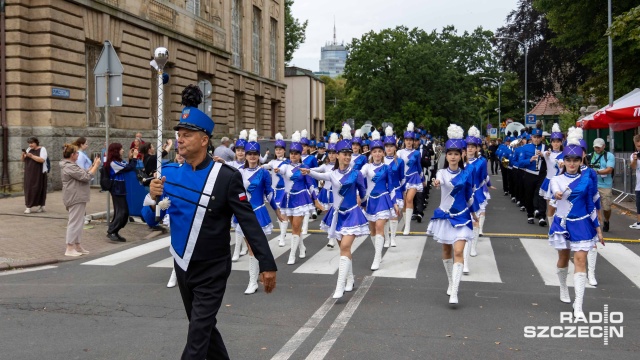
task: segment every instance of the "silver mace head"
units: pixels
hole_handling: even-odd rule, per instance
[[[163,47],[159,47],[155,49],[154,54],[154,59],[159,68],[159,69],[163,69],[167,62],[169,57],[169,52],[167,48]]]

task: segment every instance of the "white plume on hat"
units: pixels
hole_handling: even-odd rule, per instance
[[[448,127],[447,132],[447,134],[449,139],[463,139],[464,135],[464,131],[460,126],[453,124],[452,124]]]
[[[517,137],[515,140],[511,141],[510,146],[513,147],[517,146],[520,140],[521,139],[517,139]]]
[[[474,126],[472,126],[469,128],[468,135],[472,137],[480,138],[481,136],[479,129]]]
[[[385,130],[385,135],[388,136],[393,136],[394,132],[393,134],[393,128],[391,126],[387,126]]]
[[[567,141],[567,145],[576,145],[580,146],[580,140],[583,139],[583,132],[582,128],[570,127],[568,131]]]
[[[332,133],[329,139],[329,143],[336,144],[338,141],[338,134],[336,133]]]
[[[301,136],[299,131],[297,131],[293,133],[292,138],[292,142],[296,143],[300,142]]]
[[[371,139],[374,140],[380,140],[380,133],[376,130],[374,130],[371,135]]]
[[[257,142],[258,134],[256,130],[255,129],[251,129],[249,132],[248,142]]]
[[[561,130],[560,127],[558,123],[554,123],[552,127],[552,132],[558,133],[562,131]]]
[[[301,138],[307,138],[308,133],[306,129],[305,129],[303,130],[302,130],[301,134]]]
[[[414,124],[413,122],[409,122],[407,126],[407,131],[412,132],[414,131]]]
[[[247,130],[242,130],[239,135],[239,139],[241,139],[246,140],[247,138]]]
[[[361,129],[357,129],[356,131],[355,129],[355,133],[354,137],[361,137],[362,135],[362,131]]]
[[[351,132],[351,128],[348,124],[344,124],[342,130],[341,134],[344,140],[351,140],[352,138]]]
[[[282,134],[281,133],[277,133],[275,136],[275,140],[282,140],[284,139]]]

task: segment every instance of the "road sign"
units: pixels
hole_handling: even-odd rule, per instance
[[[488,125],[487,123],[487,129],[491,129],[492,127],[493,126],[489,123]]]
[[[488,129],[488,130],[490,138],[494,139],[497,138],[498,133],[498,129],[496,128],[492,128]]]
[[[105,41],[103,49],[94,70],[95,82],[96,107],[115,106],[122,106],[123,95],[122,82],[123,67],[113,47],[109,41]]]
[[[108,73],[111,75],[122,75],[124,71],[123,67],[111,43],[107,40],[104,44],[103,48],[97,63],[94,69],[94,75],[100,75]]]
[[[527,114],[526,117],[525,125],[527,126],[531,125],[535,127],[537,118],[535,114]]]

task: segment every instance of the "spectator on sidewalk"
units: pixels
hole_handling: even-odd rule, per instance
[[[221,145],[215,148],[214,153],[214,157],[218,157],[223,159],[226,162],[231,162],[235,160],[235,155],[234,151],[230,149],[231,140],[227,137],[223,137],[222,139],[221,137]]]
[[[141,155],[140,151],[140,147],[143,143],[140,139],[136,137],[133,141],[131,145],[130,150],[136,150],[138,154],[137,159],[140,160],[142,155]]]
[[[99,157],[95,158],[90,168],[85,170],[77,164],[80,152],[77,146],[73,144],[65,144],[63,152],[63,158],[59,163],[61,172],[63,199],[63,203],[69,214],[66,236],[66,249],[65,256],[70,256],[74,257],[90,253],[81,246],[82,234],[86,205],[90,197],[90,181],[98,169],[101,163]]]
[[[105,173],[108,174],[112,182],[110,190],[112,198],[114,210],[114,215],[107,232],[107,236],[111,241],[122,242],[126,242],[125,238],[119,235],[119,231],[126,226],[129,216],[129,212],[126,197],[126,190],[124,173],[136,169],[136,160],[138,153],[138,149],[130,149],[129,157],[130,163],[125,162],[122,157],[124,153],[124,149],[120,143],[113,143],[109,145],[107,156],[107,160],[104,165]]]
[[[92,167],[93,163],[92,161],[86,153],[89,146],[85,137],[80,137],[72,144],[78,148],[78,158],[76,162],[83,170],[88,170]]]
[[[139,146],[143,144],[145,144],[145,142],[142,138],[142,134],[141,132],[137,132],[135,137],[130,146],[130,149],[137,148],[135,149],[139,149]],[[136,143],[137,141],[137,145]]]
[[[605,151],[605,141],[601,138],[596,138],[593,143],[594,153],[590,154],[590,159],[589,166],[593,168],[598,176],[597,186],[601,201],[602,212],[599,216],[600,222],[603,223],[602,231],[607,232],[609,231],[609,221],[611,214],[611,207],[613,199],[612,189],[613,185],[613,173],[615,165],[615,158],[612,153]]]
[[[630,163],[631,169],[636,170],[636,181],[635,192],[637,215],[637,221],[628,227],[635,229],[640,229],[640,167],[638,163],[639,158],[638,154],[640,151],[640,134],[638,134],[633,137],[634,144],[636,149],[636,151],[630,155]]]
[[[157,169],[157,155],[155,147],[150,143],[144,143],[140,148],[141,159],[144,167],[144,172],[146,176],[149,180],[142,184],[148,189],[149,184]],[[173,139],[168,139],[165,144],[164,148],[162,149],[162,153],[161,157],[163,158],[167,156],[173,145]]]
[[[28,149],[22,149],[23,153],[21,159],[24,163],[24,177],[23,184],[26,209],[23,213],[30,214],[32,207],[40,206],[35,212],[44,212],[45,208],[47,192],[47,182],[49,169],[47,160],[48,156],[47,149],[39,145],[39,140],[35,137],[30,137],[27,139]]]

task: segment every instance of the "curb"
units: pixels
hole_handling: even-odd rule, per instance
[[[53,264],[58,263],[59,259],[49,258],[47,259],[38,259],[22,261],[12,262],[4,262],[0,263],[0,271],[17,269],[34,267]]]

